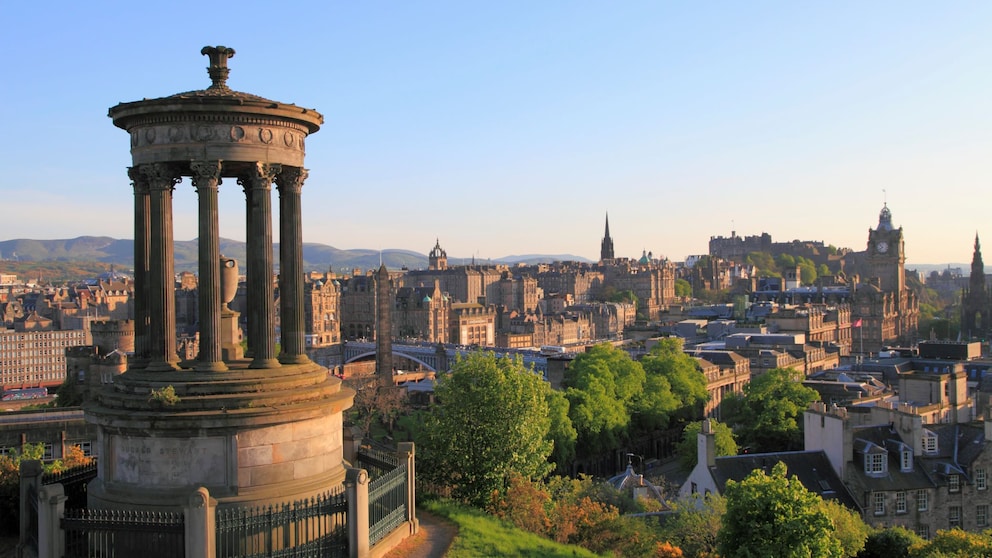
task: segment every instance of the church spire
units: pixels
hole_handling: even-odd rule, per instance
[[[601,244],[601,253],[600,262],[607,262],[615,260],[613,240],[610,235],[609,227],[608,212],[606,216],[605,235]]]
[[[985,277],[984,266],[978,233],[976,231],[973,259],[971,266],[971,277],[970,281],[972,289],[984,290],[984,282]]]

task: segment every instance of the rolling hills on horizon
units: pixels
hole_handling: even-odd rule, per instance
[[[70,239],[37,240],[33,239],[16,239],[0,241],[0,260],[29,261],[93,261],[123,266],[130,269],[133,265],[134,240],[99,236],[82,236]],[[428,263],[427,255],[408,250],[396,249],[377,250],[363,249],[344,250],[320,243],[303,243],[304,269],[308,271],[326,271],[330,269],[339,272],[355,269],[374,269],[384,262],[388,268],[396,269],[404,268],[415,269],[427,268]],[[493,260],[476,260],[480,263],[531,264],[563,260],[588,262],[588,259],[568,254],[552,255],[529,254],[509,256]],[[197,267],[197,240],[174,242],[176,271],[194,271]],[[246,258],[246,242],[220,238],[220,254],[234,258],[243,266]],[[449,265],[464,265],[472,262],[472,258],[449,258]],[[279,245],[275,243],[276,260]]]

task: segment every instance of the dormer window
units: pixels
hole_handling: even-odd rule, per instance
[[[901,460],[900,464],[900,468],[902,472],[911,472],[913,468],[913,457],[912,450],[909,448],[904,446],[901,448],[900,455]]]
[[[935,455],[938,451],[937,436],[932,431],[924,429],[923,431],[922,444],[924,452],[929,455]]]
[[[960,491],[960,476],[956,474],[953,474],[948,477],[948,486],[949,492],[955,493]]]
[[[865,462],[864,466],[866,474],[875,476],[885,474],[887,471],[887,454],[880,451],[865,454]]]

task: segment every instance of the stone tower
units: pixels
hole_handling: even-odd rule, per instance
[[[976,232],[973,258],[968,286],[962,294],[961,332],[965,335],[976,337],[983,337],[985,333],[992,329],[992,293],[988,290],[985,279],[984,266],[979,239]]]
[[[905,279],[905,248],[902,228],[895,228],[892,223],[892,214],[885,204],[880,212],[878,225],[874,230],[869,229],[867,252],[868,273],[870,277],[877,277],[880,281],[880,289],[884,292],[902,293],[906,284]]]
[[[383,262],[375,275],[376,303],[376,329],[375,333],[376,345],[376,373],[382,381],[390,385],[392,381],[393,365],[393,358],[391,346],[392,324],[392,308],[391,281],[388,270]]]
[[[324,118],[316,111],[232,90],[226,84],[233,48],[205,47],[200,53],[210,57],[209,88],[116,105],[108,111],[114,125],[129,132],[132,161],[129,174],[134,190],[135,274],[135,357],[109,387],[99,391],[85,407],[86,419],[97,426],[100,455],[98,474],[88,489],[89,507],[180,510],[196,487],[205,487],[221,508],[309,498],[337,487],[345,478],[342,444],[342,412],[351,406],[355,393],[306,357],[304,344],[301,191],[308,172],[303,168],[306,137],[319,130]],[[199,250],[198,272],[199,354],[192,362],[177,358],[176,321],[174,299],[173,190],[186,177],[198,194]],[[222,267],[233,268],[234,262],[219,254],[218,190],[225,179],[241,187],[246,205],[248,336],[252,354],[243,359],[222,322],[229,317],[222,291]],[[273,182],[279,191],[281,353],[276,355],[271,190]]]
[[[429,270],[446,270],[448,267],[446,251],[441,248],[439,244],[439,239],[438,239],[434,248],[429,252]]]
[[[609,228],[608,213],[606,216],[605,230],[605,234],[601,244],[601,254],[600,259],[601,263],[609,263],[615,260],[613,239],[611,238]]]

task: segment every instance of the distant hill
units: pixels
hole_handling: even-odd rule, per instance
[[[63,262],[90,261],[116,265],[128,269],[133,267],[134,240],[85,236],[72,239],[44,240],[22,239],[0,241],[0,260],[27,262],[59,261]],[[364,270],[377,268],[380,264],[380,251],[364,249],[342,250],[324,244],[304,243],[303,248],[304,269],[322,271],[330,269],[340,273],[357,268]],[[392,269],[423,269],[429,264],[427,255],[407,250],[387,249],[381,252],[382,262]],[[176,271],[195,271],[197,267],[198,249],[196,240],[174,242]],[[575,261],[590,261],[573,255],[526,255],[501,257],[490,262],[510,265],[520,263],[529,264],[568,260]],[[220,238],[220,250],[223,255],[234,258],[243,266],[246,258],[246,243]],[[471,263],[471,258],[449,258],[449,265],[461,265]],[[278,243],[273,256],[278,259]],[[481,265],[491,260],[476,260]]]

